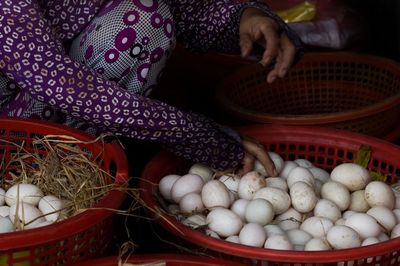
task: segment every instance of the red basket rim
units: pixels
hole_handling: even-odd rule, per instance
[[[292,251],[258,248],[232,243],[207,236],[200,232],[193,230],[179,222],[173,217],[164,211],[160,210],[156,201],[152,194],[153,184],[154,180],[146,181],[156,174],[157,164],[167,165],[177,160],[166,151],[160,151],[146,166],[143,171],[139,183],[141,197],[150,209],[158,213],[150,213],[159,219],[156,221],[175,235],[186,240],[190,238],[190,242],[206,247],[219,252],[249,259],[266,260],[285,262],[322,263],[326,263],[355,260],[359,259],[372,257],[392,251],[398,250],[400,243],[400,238],[389,240],[382,243],[361,247],[348,249],[324,251]],[[388,158],[392,156],[399,156],[400,152],[400,147],[386,141],[361,134],[333,128],[270,125],[249,125],[240,129],[241,133],[248,135],[257,139],[257,135],[265,134],[266,131],[260,132],[259,128],[268,128],[268,132],[276,139],[283,140],[296,140],[299,136],[308,137],[310,141],[317,138],[324,141],[325,144],[348,144],[350,140],[355,145],[369,144],[372,148],[378,146],[385,150],[385,155],[379,154]]]
[[[96,205],[99,209],[90,209],[76,215],[67,219],[47,226],[16,232],[4,233],[0,234],[0,250],[5,251],[33,247],[36,245],[48,243],[53,241],[70,237],[73,232],[79,233],[84,231],[108,217],[114,213],[111,209],[117,209],[122,203],[126,196],[123,191],[112,190],[99,201]],[[0,118],[0,124],[3,125],[6,123],[12,124],[13,130],[27,131],[27,129],[39,128],[43,132],[50,132],[55,135],[67,135],[83,141],[91,141],[96,138],[91,135],[79,130],[55,123],[39,121],[30,119],[12,118]],[[104,152],[118,163],[118,167],[115,178],[117,185],[126,185],[128,181],[128,163],[125,154],[120,146],[116,144],[108,143],[104,145]]]
[[[379,102],[357,109],[340,112],[321,114],[299,115],[274,115],[267,113],[262,113],[246,109],[225,97],[225,90],[229,89],[228,87],[223,85],[228,81],[224,80],[217,86],[216,93],[216,99],[226,111],[243,119],[249,119],[250,121],[268,123],[281,123],[291,125],[318,125],[322,123],[334,123],[347,121],[350,119],[364,118],[372,114],[375,114],[393,107],[400,104],[400,90],[398,93]],[[295,67],[300,67],[305,64],[315,61],[319,62],[319,58],[333,58],[331,59],[345,58],[350,62],[361,62],[373,64],[379,61],[383,63],[385,67],[390,68],[400,76],[400,64],[394,60],[377,56],[353,52],[310,52],[305,54],[303,58]],[[254,64],[244,65],[233,73],[227,78],[234,77],[244,69],[253,67],[256,65],[260,67],[259,63]]]

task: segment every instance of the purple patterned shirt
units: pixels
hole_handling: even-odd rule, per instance
[[[204,163],[216,169],[225,169],[238,166],[243,156],[243,147],[235,134],[211,120],[201,115],[183,111],[146,96],[152,85],[157,82],[157,76],[169,55],[167,46],[174,47],[175,33],[178,40],[194,51],[204,52],[212,49],[218,51],[230,53],[239,53],[238,38],[238,30],[240,15],[244,8],[251,6],[262,10],[277,21],[282,31],[286,31],[297,47],[301,47],[300,40],[264,3],[221,0],[210,1],[182,0],[155,1],[151,0],[49,0],[0,0],[0,115],[26,117],[45,119],[47,113],[51,113],[53,118],[66,116],[59,121],[73,126],[88,125],[96,129],[96,133],[107,132],[143,140],[157,141],[176,154],[192,161]],[[120,39],[119,43],[114,43],[113,53],[100,47],[104,43],[94,40],[95,48],[84,41],[104,25],[103,19],[110,14],[120,17],[132,34]],[[99,54],[106,56],[112,61],[122,58],[130,59],[134,57],[147,62],[137,66],[121,68],[111,65],[108,77],[99,70],[103,61],[95,56]],[[156,37],[146,39],[147,35],[138,39],[140,32],[147,31],[149,23],[132,25],[138,21],[151,21],[151,31],[164,33],[163,41],[159,43]],[[127,46],[133,33],[137,36],[135,46]],[[155,44],[151,46],[152,51],[145,51],[144,45],[153,40]],[[124,85],[117,80],[127,77],[132,73]],[[81,54],[70,52],[76,46]],[[122,7],[136,9],[126,11]]]

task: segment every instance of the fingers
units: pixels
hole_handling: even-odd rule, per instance
[[[273,25],[275,24],[268,24],[260,27],[260,31],[262,35],[261,37],[263,38],[262,42],[265,43],[265,50],[261,59],[260,62],[263,66],[266,66],[272,62],[277,56],[279,52],[279,44],[280,40],[275,26]]]
[[[270,158],[267,151],[265,150],[263,146],[254,141],[248,139],[244,139],[243,141],[243,145],[246,152],[253,156],[253,159],[256,159],[263,165],[266,171],[269,176],[277,176],[278,174],[275,168],[275,166],[273,162]],[[252,170],[254,167],[254,160],[252,162]]]
[[[273,69],[268,73],[267,78],[267,83],[271,83],[275,81],[277,77],[282,78],[286,75],[293,62],[295,55],[296,51],[295,47],[291,42],[287,36],[286,34],[283,34],[280,40],[280,47],[278,55],[276,59],[276,62]]]
[[[239,46],[240,44],[241,53],[242,57],[246,57],[250,56],[251,52],[253,48],[253,41],[250,35],[248,34],[241,34],[240,37]]]

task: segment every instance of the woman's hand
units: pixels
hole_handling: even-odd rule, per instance
[[[280,35],[278,26],[275,21],[267,16],[261,11],[255,8],[248,8],[243,11],[240,22],[240,29],[239,27],[241,53],[243,57],[248,57],[251,53],[253,48],[253,44],[257,43],[265,48],[265,50],[260,61],[260,63],[264,66],[274,63],[273,69],[267,74],[267,82],[272,83],[278,77],[283,78],[293,63],[296,51],[294,44],[290,40],[285,33]]]
[[[273,162],[269,157],[268,153],[262,145],[255,140],[251,139],[247,137],[244,137],[242,142],[245,152],[241,167],[240,169],[232,169],[224,171],[216,172],[216,176],[220,176],[229,173],[235,173],[241,176],[251,171],[253,171],[254,167],[255,160],[258,160],[262,164],[266,171],[269,176],[277,176],[278,174],[276,170],[275,166]]]

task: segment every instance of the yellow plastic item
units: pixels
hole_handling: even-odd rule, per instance
[[[307,1],[304,2],[285,10],[277,11],[277,15],[283,19],[286,23],[300,22],[309,21],[313,19],[315,17],[316,13],[316,8],[314,4]]]

